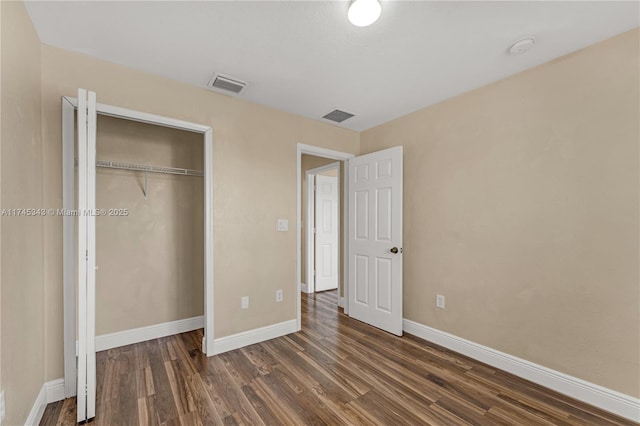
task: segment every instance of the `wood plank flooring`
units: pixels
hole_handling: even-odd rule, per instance
[[[349,318],[337,309],[336,291],[302,297],[303,331],[209,358],[200,353],[201,330],[97,353],[97,401],[95,425],[297,425],[346,424],[423,425],[629,425],[633,423],[409,335],[398,338]],[[47,405],[41,425],[75,425],[75,398]]]

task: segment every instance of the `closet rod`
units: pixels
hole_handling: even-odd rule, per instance
[[[191,176],[204,176],[203,171],[199,170],[178,168],[150,165],[144,165],[128,163],[100,160],[96,160],[96,167],[127,170],[138,171],[167,174]]]

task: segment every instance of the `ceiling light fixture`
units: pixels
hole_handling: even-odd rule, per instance
[[[354,0],[350,6],[348,12],[348,20],[354,25],[360,27],[365,27],[370,25],[377,21],[381,13],[381,5],[378,0]]]
[[[512,44],[508,49],[508,53],[511,55],[519,55],[527,52],[534,47],[536,41],[535,37],[531,36],[526,37],[522,38]]]

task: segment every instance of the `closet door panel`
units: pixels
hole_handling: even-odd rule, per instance
[[[96,109],[96,92],[88,92],[87,117],[87,208],[91,212],[87,217],[87,247],[88,251],[87,262],[87,350],[87,420],[95,418],[96,392],[96,368],[95,337],[96,299],[95,295],[96,275],[97,266],[96,261],[96,147],[97,114]]]
[[[78,368],[77,381],[77,423],[87,421],[86,412],[87,358],[87,302],[87,218],[85,213],[87,209],[87,102],[87,91],[79,88],[78,94],[77,125],[78,147],[78,234],[77,248],[78,260],[77,264],[78,270],[78,297],[77,301],[78,313],[78,353],[77,364]]]
[[[95,233],[96,207],[95,202],[96,160],[96,94],[79,88],[78,93],[77,131],[78,135],[78,295],[78,359],[77,390],[77,422],[85,422],[95,417],[96,378],[95,345],[95,275],[96,269],[95,258]]]

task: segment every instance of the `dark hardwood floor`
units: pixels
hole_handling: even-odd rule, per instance
[[[207,425],[211,424],[280,425],[332,424],[437,425],[629,425],[633,423],[409,335],[398,338],[349,318],[338,311],[335,291],[302,297],[303,331],[209,358],[200,353],[201,330],[97,353],[97,403],[95,425]],[[41,425],[75,425],[75,398],[47,405]]]

